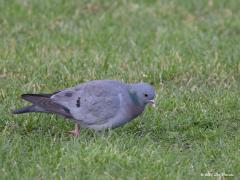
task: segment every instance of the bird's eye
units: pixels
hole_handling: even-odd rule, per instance
[[[145,97],[148,97],[148,94],[144,94]]]

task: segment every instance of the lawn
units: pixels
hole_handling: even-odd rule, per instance
[[[89,1],[59,0],[0,0],[0,140],[0,179],[165,179],[200,179],[202,175],[226,175],[228,179],[237,179],[240,175],[240,10],[240,0],[159,0],[105,1],[93,0]],[[98,134],[87,129],[83,129],[79,138],[70,137],[66,132],[74,127],[73,123],[55,115],[37,114],[12,115],[10,110],[29,104],[18,97],[23,93],[52,92],[93,79],[117,79],[126,82],[137,82],[142,81],[151,83],[155,86],[157,93],[155,110],[147,107],[144,113],[132,122],[120,128]]]

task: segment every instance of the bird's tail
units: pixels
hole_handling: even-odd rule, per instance
[[[22,108],[18,109],[12,111],[13,114],[19,114],[32,112],[36,112],[35,107],[35,105],[30,105],[32,106],[26,106]]]
[[[53,102],[51,98],[50,97],[54,94],[23,94],[22,93],[21,98],[32,103],[32,105],[24,107],[20,109],[13,111],[13,114],[19,114],[33,112],[38,112],[53,113],[60,114],[66,117],[71,117],[71,115],[69,109]]]
[[[12,111],[13,114],[20,114],[34,112],[48,112],[41,107],[37,105],[39,104],[38,101],[40,101],[40,103],[42,98],[49,99],[49,97],[52,95],[48,94],[22,94],[21,97],[23,99],[32,103],[33,103],[32,105],[23,107],[24,108],[17,109]]]

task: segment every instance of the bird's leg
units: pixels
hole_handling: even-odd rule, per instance
[[[71,131],[68,132],[74,136],[78,137],[80,134],[80,125],[77,123],[75,123],[75,129]]]

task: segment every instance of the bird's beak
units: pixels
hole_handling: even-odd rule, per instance
[[[148,104],[152,107],[155,108],[156,107],[155,102],[154,100],[150,100]]]

